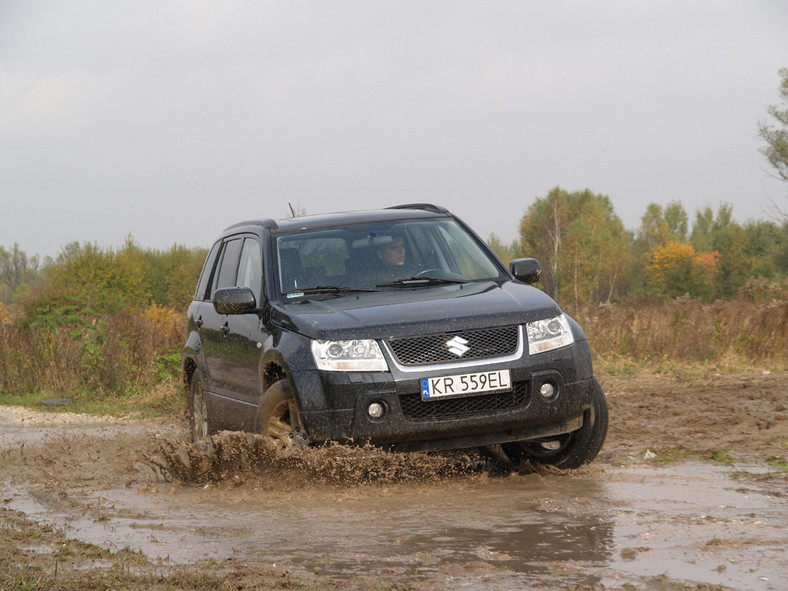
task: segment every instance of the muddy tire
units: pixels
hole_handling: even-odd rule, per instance
[[[188,404],[191,441],[196,442],[205,440],[210,436],[212,431],[209,419],[206,399],[204,394],[203,379],[200,370],[198,368],[194,372],[189,383],[188,392]]]
[[[262,396],[258,409],[255,422],[256,433],[271,438],[281,449],[303,449],[309,444],[298,412],[297,405],[287,380],[280,380],[268,388]]]
[[[605,440],[608,427],[608,407],[604,392],[594,378],[592,390],[592,407],[585,413],[583,426],[574,432],[554,437],[505,444],[501,447],[513,462],[520,462],[526,460],[536,463],[552,465],[564,469],[577,468],[592,461],[598,454]]]

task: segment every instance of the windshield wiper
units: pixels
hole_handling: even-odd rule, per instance
[[[283,295],[294,295],[331,294],[351,293],[362,292],[374,292],[378,290],[367,288],[357,288],[334,286],[316,286],[314,287],[294,289],[283,293]]]
[[[467,283],[470,281],[463,279],[454,279],[431,277],[413,277],[384,283],[377,284],[376,287],[396,287],[403,286],[407,287],[412,286],[418,287],[428,285],[461,284]]]

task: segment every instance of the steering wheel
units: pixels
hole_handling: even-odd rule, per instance
[[[421,278],[426,277],[451,281],[466,281],[466,279],[463,275],[446,270],[442,268],[428,268],[417,273],[413,278]]]
[[[430,276],[440,278],[445,278],[441,277],[447,273],[441,268],[429,268],[421,271],[417,273],[414,277],[417,278],[421,278],[426,276]]]

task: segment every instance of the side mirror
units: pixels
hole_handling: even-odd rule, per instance
[[[257,310],[257,305],[255,297],[251,289],[247,287],[231,287],[219,289],[213,294],[213,306],[217,313],[224,315],[234,315],[255,313]]]
[[[520,259],[515,259],[510,262],[510,269],[513,275],[518,279],[528,284],[532,284],[539,281],[541,274],[541,266],[538,260],[533,258],[522,258]]]

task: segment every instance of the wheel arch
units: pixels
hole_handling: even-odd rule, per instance
[[[192,357],[186,356],[188,357],[184,357],[183,362],[182,380],[184,388],[188,388],[190,382],[198,366],[196,361]]]
[[[260,379],[261,395],[274,384],[283,379],[287,379],[292,390],[295,391],[295,384],[289,366],[279,351],[272,349],[266,352],[261,358],[259,372]]]

